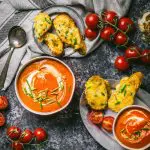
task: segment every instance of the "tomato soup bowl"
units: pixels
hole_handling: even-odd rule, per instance
[[[41,56],[32,59],[25,64],[18,70],[15,80],[15,91],[18,99],[22,106],[27,110],[35,114],[40,115],[51,115],[60,111],[64,109],[68,106],[72,99],[74,93],[75,87],[75,78],[73,73],[71,69],[62,61],[56,58],[48,56]],[[33,109],[32,110],[32,105],[34,108],[37,104],[34,100],[33,102],[31,98],[31,94],[29,94],[25,95],[23,91],[24,91],[22,87],[22,91],[20,87],[20,81],[21,83],[24,79],[23,76],[27,76],[27,74],[24,74],[28,71],[26,70],[32,70],[31,66],[34,65],[33,67],[35,68],[42,64],[42,62],[44,66],[47,60],[49,66],[50,62],[52,66],[50,66],[52,74],[54,71],[55,73],[56,74],[63,75],[62,77],[63,79],[56,85],[60,85],[58,84],[61,83],[60,86],[57,87],[59,88],[53,88],[53,92],[57,92],[57,90],[59,94],[57,96],[59,97],[60,94],[60,99],[62,99],[61,103],[61,105],[59,101],[59,107],[53,102],[46,103],[46,105],[44,105],[44,107],[46,110],[45,112],[43,109],[43,105],[42,106],[42,110],[39,110],[39,108]],[[46,77],[46,82],[44,82],[44,86],[47,85],[48,81],[47,83],[48,79],[52,76],[48,76],[51,74],[47,74]],[[51,81],[50,85],[55,82],[55,78],[51,78],[50,83]],[[41,81],[38,79],[34,79],[35,83],[33,84],[36,85],[38,81]],[[42,81],[42,85],[41,82],[39,87],[40,89],[43,85],[43,79]],[[54,68],[52,64],[57,65],[58,68]],[[29,84],[27,78],[26,81],[27,81],[26,86]],[[62,87],[60,91],[61,84],[63,85],[63,89]],[[59,79],[59,77],[58,77],[56,81],[60,80]],[[40,65],[35,63],[39,63],[40,61]],[[27,101],[26,103],[26,99],[30,99]],[[44,67],[41,69],[45,69]],[[29,85],[29,89],[31,88]],[[42,74],[44,72],[43,70]],[[52,91],[51,89],[50,93]],[[47,94],[49,92],[48,90]],[[41,107],[40,104],[39,107]],[[61,73],[63,72],[64,74]],[[39,91],[36,93],[37,94]],[[50,97],[49,100],[50,102]],[[58,100],[57,103],[58,105]],[[64,88],[64,92],[63,90]],[[68,88],[68,92],[67,90]],[[50,103],[50,107],[49,105]]]
[[[143,146],[139,148],[135,148],[131,146],[131,147],[122,142],[118,137],[116,132],[117,126],[116,128],[117,124],[118,121],[120,116],[121,117],[123,114],[124,113],[130,111],[128,110],[140,109],[144,111],[148,112],[148,115],[150,113],[150,109],[142,106],[136,105],[130,105],[132,106],[128,106],[124,108],[119,112],[118,113],[114,121],[113,126],[113,134],[116,140],[123,148],[131,150],[144,150],[148,148],[149,146],[150,148],[150,141],[148,144],[144,145]]]

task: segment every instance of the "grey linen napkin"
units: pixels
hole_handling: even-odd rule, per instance
[[[25,63],[32,58],[38,56],[42,55],[43,53],[37,46],[34,41],[33,37],[32,32],[33,19],[37,13],[39,13],[41,9],[46,8],[51,5],[58,5],[56,4],[68,5],[72,7],[74,9],[84,18],[88,11],[93,11],[97,13],[101,12],[104,9],[113,10],[117,12],[120,17],[125,15],[129,8],[131,1],[132,0],[54,0],[22,0],[24,1],[16,0],[6,0],[0,3],[0,51],[2,51],[6,48],[8,47],[8,40],[7,36],[5,32],[7,30],[8,33],[8,24],[13,22],[16,21],[18,25],[22,26],[26,32],[27,34],[28,41],[26,45],[21,48],[15,49],[9,66],[8,71],[5,82],[4,87],[2,90],[6,90],[7,88],[11,83],[18,69],[21,65]],[[101,43],[101,42],[98,38],[91,42],[87,40],[86,39],[87,49],[88,47],[87,53],[89,53],[97,48]],[[2,58],[0,60],[0,72],[1,72],[8,56],[8,54],[7,54]],[[27,10],[29,11],[24,11],[24,14],[20,13],[17,18],[13,20],[16,11],[21,11],[23,10]],[[83,57],[77,53],[74,54],[69,57]],[[30,46],[30,49],[27,47]]]

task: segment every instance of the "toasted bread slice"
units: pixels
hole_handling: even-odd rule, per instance
[[[116,87],[116,89],[112,94],[109,100],[108,101],[108,107],[112,110],[116,112],[118,112],[123,108],[127,106],[132,105],[134,103],[134,99],[137,91],[138,89],[141,84],[143,78],[143,74],[141,72],[137,72],[133,74],[129,77],[124,77]]]

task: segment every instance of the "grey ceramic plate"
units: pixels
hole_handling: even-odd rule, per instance
[[[84,36],[84,31],[85,29],[84,22],[81,16],[79,16],[79,14],[74,10],[70,7],[68,6],[56,5],[58,6],[51,6],[48,8],[42,11],[48,13],[51,17],[53,20],[58,14],[62,13],[66,13],[72,17],[75,22],[77,26],[80,30],[82,36]],[[34,34],[34,30],[33,28],[33,33],[34,39],[40,50],[41,49],[45,54],[49,55],[53,56],[52,55],[49,49],[46,45],[47,44],[41,43],[39,43],[34,35],[36,34]],[[65,51],[65,55],[69,55],[67,53],[69,50],[69,53],[73,51],[73,48],[69,47],[68,47],[64,49]],[[51,32],[55,32],[54,30]]]
[[[84,93],[83,93],[80,99],[80,111],[81,117],[85,126],[94,139],[105,148],[109,150],[123,150],[124,148],[119,145],[115,140],[113,134],[108,133],[101,128],[99,128],[93,124],[87,119],[88,109],[85,102],[85,97]],[[140,88],[135,99],[135,103],[134,104],[143,106],[148,107],[150,107],[150,101],[149,103],[150,96],[147,92],[141,89]],[[113,112],[109,109],[105,111],[106,116],[110,115],[115,117],[117,113]],[[108,80],[111,85],[112,89],[116,88],[115,87],[117,83],[118,85],[118,81],[114,80]]]

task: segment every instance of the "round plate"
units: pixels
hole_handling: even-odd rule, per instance
[[[80,99],[80,114],[84,124],[87,129],[94,139],[105,148],[109,150],[113,150],[111,149],[118,150],[124,150],[124,148],[122,147],[116,142],[114,137],[113,134],[107,132],[101,128],[98,127],[93,124],[87,119],[88,109],[86,105],[86,102],[84,93],[83,93]],[[149,107],[145,104],[149,104],[149,100],[150,96],[147,92],[141,89],[140,88],[135,99],[135,105],[140,105],[145,107]],[[112,89],[115,89],[116,85],[120,82],[119,81],[109,79],[111,80],[108,80],[110,84]],[[108,109],[105,111],[105,115],[108,116],[112,116],[114,117],[118,114]],[[145,94],[146,96],[146,97],[144,96]],[[144,99],[141,98],[143,97]]]
[[[79,15],[75,10],[68,6],[58,5],[56,6],[51,6],[48,8],[42,11],[43,12],[45,12],[50,15],[53,20],[59,13],[67,13],[75,22],[77,26],[80,30],[82,36],[84,36],[84,31],[85,29],[84,22],[81,16],[79,16]],[[42,50],[45,54],[53,56],[52,55],[52,54],[46,44],[42,43],[40,43],[38,42],[36,36],[35,38],[34,30],[33,28],[33,35],[34,39],[40,50]],[[69,50],[69,54],[73,52],[73,48],[69,47],[68,47],[64,49],[66,54],[67,55],[68,55],[67,53]],[[54,32],[56,31],[51,31]]]

